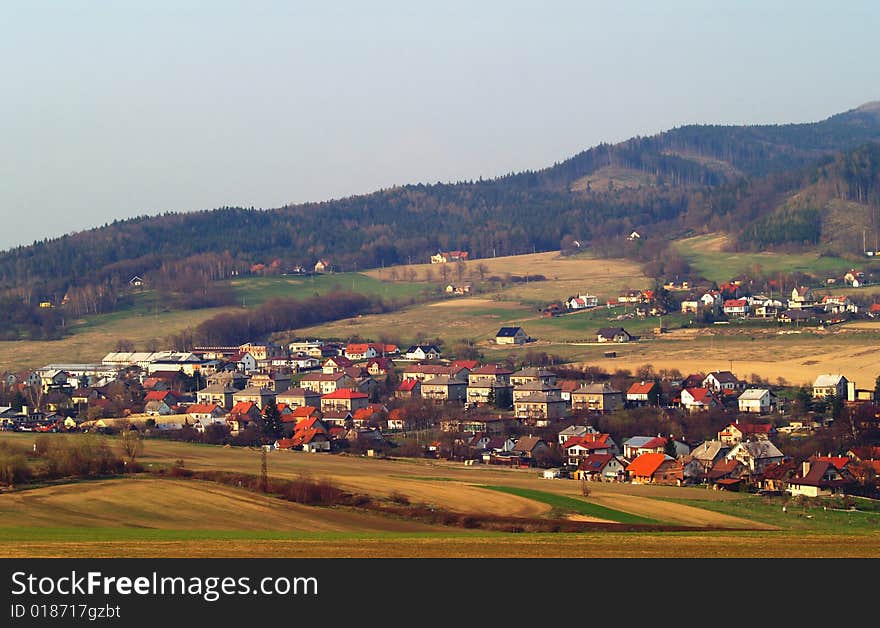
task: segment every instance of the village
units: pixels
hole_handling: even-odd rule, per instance
[[[859,387],[842,373],[822,373],[808,386],[772,384],[753,375],[748,383],[729,369],[686,374],[678,369],[606,372],[596,367],[547,362],[546,355],[522,350],[535,341],[521,326],[502,326],[489,343],[512,350],[505,359],[495,362],[446,354],[441,343],[422,343],[403,348],[388,342],[295,339],[286,344],[251,342],[235,346],[197,346],[188,351],[113,351],[94,364],[52,363],[30,372],[5,374],[0,384],[7,406],[0,405],[0,429],[29,432],[136,432],[146,437],[327,454],[440,458],[465,464],[537,469],[548,479],[676,485],[704,485],[710,488],[810,496],[853,494],[877,497],[880,484],[880,410],[877,405],[878,381]],[[667,282],[653,290],[627,290],[603,303],[592,293],[572,295],[543,309],[545,317],[624,308],[620,325],[597,328],[591,342],[613,345],[641,340],[625,329],[626,319],[668,316],[673,311],[694,316],[700,325],[749,320],[829,325],[856,317],[880,316],[880,304],[861,305],[846,295],[818,296],[805,285],[775,298],[751,289],[752,281],[743,278],[701,289],[684,282]],[[432,265],[467,260],[467,251],[432,254]],[[839,279],[843,285],[858,289],[869,280],[854,268]],[[449,284],[444,291],[453,296],[469,294],[471,284]],[[332,272],[331,261],[322,258],[314,265],[317,273]]]
[[[432,457],[460,462],[537,469],[547,479],[682,485],[815,497],[836,494],[877,495],[880,472],[880,449],[872,439],[880,428],[874,388],[858,387],[843,374],[822,374],[807,388],[778,389],[765,382],[745,382],[728,370],[682,375],[676,372],[607,374],[597,370],[506,362],[490,363],[444,355],[436,345],[414,345],[401,350],[397,345],[373,342],[351,343],[304,340],[282,345],[253,343],[226,347],[196,347],[190,352],[110,352],[96,364],[51,364],[24,375],[6,374],[2,385],[18,394],[19,406],[0,407],[2,430],[43,432],[117,432],[134,429],[146,436],[327,454]],[[522,346],[531,340],[521,327],[501,327],[493,341],[498,345]],[[622,328],[597,331],[598,341],[628,341]],[[804,442],[826,444],[826,451],[804,451]]]

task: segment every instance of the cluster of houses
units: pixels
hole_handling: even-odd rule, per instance
[[[443,418],[432,425],[453,438],[469,460],[509,466],[544,465],[550,451],[564,463],[560,471],[577,479],[676,484],[705,483],[714,487],[783,490],[796,494],[827,494],[864,480],[877,459],[867,454],[817,457],[796,465],[771,442],[776,429],[769,417],[785,402],[770,387],[749,385],[727,370],[691,374],[677,380],[631,380],[619,389],[608,380],[566,379],[545,368],[444,359],[437,345],[419,344],[405,348],[382,342],[336,343],[317,341],[295,341],[286,346],[255,343],[224,347],[197,347],[188,352],[111,352],[96,364],[51,364],[19,378],[9,374],[6,385],[31,386],[44,396],[42,408],[0,408],[0,424],[6,429],[40,430],[95,430],[143,426],[163,430],[191,429],[204,434],[215,428],[235,437],[277,418],[281,429],[275,448],[330,453],[353,441],[383,446],[390,432],[415,429],[414,418],[399,410],[415,398],[441,409]],[[718,410],[754,419],[732,422],[711,441],[691,445],[664,435],[634,436],[617,445],[609,434],[600,434],[588,424],[601,415],[639,406],[690,413]],[[860,389],[842,374],[822,374],[812,384],[814,400],[834,398],[853,405],[874,403],[874,389]],[[116,381],[136,379],[144,392],[143,399],[110,413],[110,389]],[[500,328],[495,342],[514,344],[529,340],[521,327]],[[813,430],[825,427],[819,420],[798,424],[794,417],[782,430]],[[620,329],[601,330],[606,342],[619,342]],[[547,432],[564,423],[556,441],[545,441]]]
[[[771,296],[758,293],[748,294],[741,281],[733,281],[721,285],[718,290],[709,290],[699,294],[692,294],[681,301],[680,308],[681,312],[686,314],[709,313],[715,316],[722,314],[728,318],[775,320],[782,323],[799,323],[812,321],[831,324],[844,321],[860,314],[874,316],[880,313],[880,306],[872,307],[864,311],[846,295],[817,295],[809,286],[800,286],[793,289],[789,295]],[[850,271],[856,276],[847,284],[858,287],[861,274],[856,271]]]
[[[770,439],[775,431],[771,423],[734,421],[719,431],[716,438],[691,446],[674,438],[660,435],[632,436],[618,445],[610,434],[600,432],[590,425],[571,425],[559,431],[554,442],[531,435],[518,437],[509,435],[509,420],[500,417],[492,419],[473,419],[444,422],[444,429],[457,431],[461,435],[459,442],[465,448],[464,458],[497,465],[527,467],[549,456],[552,449],[557,449],[563,464],[543,471],[544,478],[567,477],[582,481],[615,482],[669,485],[705,485],[716,490],[745,490],[817,497],[843,493],[861,484],[876,482],[880,474],[880,447],[856,447],[839,456],[815,455],[798,464],[782,453]]]

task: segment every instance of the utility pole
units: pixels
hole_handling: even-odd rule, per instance
[[[268,493],[268,471],[267,458],[268,446],[264,444],[261,448],[261,465],[260,488],[261,492]]]

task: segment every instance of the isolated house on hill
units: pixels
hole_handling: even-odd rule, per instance
[[[496,344],[525,344],[530,339],[521,327],[501,327],[495,337]]]
[[[632,341],[634,337],[623,328],[618,327],[616,328],[606,328],[600,329],[597,333],[597,342],[615,342],[620,343]]]

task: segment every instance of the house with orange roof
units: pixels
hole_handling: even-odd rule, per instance
[[[260,419],[262,415],[260,410],[256,403],[246,401],[235,403],[226,417],[226,422],[231,434],[236,435],[248,427],[251,423]]]
[[[636,458],[626,466],[625,470],[630,481],[635,484],[659,484],[680,486],[683,482],[683,468],[680,462],[663,453],[645,453]]]
[[[358,361],[365,360],[377,357],[379,354],[371,344],[367,343],[349,343],[345,349],[345,357],[353,361]]]
[[[321,408],[322,412],[334,410],[340,410],[352,412],[360,408],[365,408],[368,404],[369,396],[365,393],[345,388],[343,388],[326,394],[321,397]]]
[[[652,405],[658,405],[660,400],[661,390],[660,386],[654,381],[643,381],[633,383],[627,390],[626,395],[626,405],[637,407]]]

